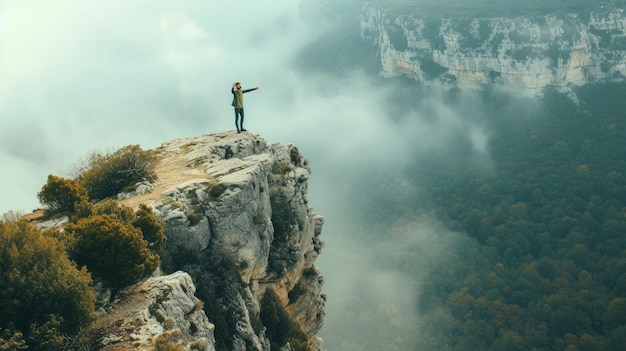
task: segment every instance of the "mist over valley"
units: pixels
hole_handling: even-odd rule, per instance
[[[525,94],[521,88],[495,84],[469,88],[422,81],[410,73],[384,74],[374,35],[364,39],[359,22],[342,11],[331,14],[342,20],[338,27],[304,50],[299,61],[306,72],[336,75],[343,89],[358,93],[352,78],[365,76],[385,97],[374,107],[383,113],[391,128],[378,130],[369,139],[387,152],[382,158],[374,151],[368,162],[354,163],[347,157],[327,168],[328,158],[319,159],[325,172],[312,182],[313,195],[327,217],[325,258],[319,263],[326,274],[329,312],[321,334],[328,350],[502,350],[523,349],[554,350],[563,348],[617,350],[623,342],[624,322],[615,314],[623,302],[624,276],[618,267],[624,251],[624,162],[618,151],[623,149],[624,105],[620,97],[626,92],[623,77],[572,86],[566,91],[548,84],[537,94]],[[453,24],[458,17],[529,16],[563,15],[562,10],[584,17],[595,11],[610,11],[611,3],[594,4],[591,8],[580,2],[522,3],[487,2],[473,6],[460,4],[380,1],[381,12],[435,18],[443,13]],[[365,115],[355,114],[355,124],[364,124]],[[623,62],[623,53],[616,49],[617,62]],[[624,26],[613,33],[623,37]]]
[[[29,212],[39,206],[36,195],[50,173],[64,173],[89,150],[140,144],[147,150],[173,138],[233,129],[230,87],[237,80],[246,88],[260,86],[259,91],[246,95],[246,126],[270,142],[294,144],[310,162],[309,205],[324,218],[323,249],[316,263],[324,277],[322,289],[326,297],[322,350],[620,350],[626,342],[626,283],[625,264],[626,203],[625,120],[626,25],[623,1],[375,1],[354,0],[337,2],[308,0],[297,2],[244,1],[240,4],[136,3],[120,11],[102,2],[92,7],[63,2],[44,11],[14,1],[0,7],[0,116],[0,162],[12,171],[3,175],[1,213],[14,209]]]

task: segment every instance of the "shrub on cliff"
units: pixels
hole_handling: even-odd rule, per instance
[[[37,195],[41,203],[47,207],[46,212],[51,213],[59,213],[57,212],[71,213],[75,211],[74,205],[77,203],[88,200],[88,194],[86,189],[80,185],[78,181],[71,179],[67,179],[50,174],[46,183]]]
[[[141,204],[135,213],[135,217],[131,223],[142,231],[143,237],[147,241],[150,248],[153,252],[161,250],[165,248],[167,238],[166,237],[164,232],[165,228],[165,223],[155,215],[153,211],[146,204]]]
[[[129,224],[141,231],[143,238],[147,243],[151,251],[157,252],[165,248],[167,238],[164,233],[165,225],[147,205],[141,204],[136,212],[131,208],[127,206],[121,205],[116,201],[111,199],[107,199],[91,207],[91,211],[86,211],[89,215],[84,217],[95,215],[115,215],[119,221],[125,224]]]
[[[165,235],[165,223],[159,219],[151,208],[144,204],[140,204],[136,212],[130,207],[121,204],[115,200],[111,199],[107,199],[95,204],[85,201],[75,204],[76,211],[71,220],[75,224],[80,220],[99,215],[114,215],[123,225],[130,225],[140,230],[143,238],[148,244],[149,249],[154,253],[162,251],[165,247],[167,239]],[[67,244],[68,249],[72,248],[76,241],[73,233],[60,233],[58,239]]]
[[[129,207],[124,205],[120,205],[116,200],[110,199],[105,200],[101,201],[94,205],[89,216],[100,215],[114,215],[120,221],[125,224],[131,223],[136,217],[133,209]]]
[[[159,264],[159,256],[149,250],[148,243],[144,238],[141,230],[131,224],[120,221],[116,214],[95,214],[89,217],[79,219],[74,223],[66,224],[66,230],[75,238],[71,250],[71,255],[79,264],[84,265],[97,276],[106,280],[115,287],[119,288],[135,282],[153,272]]]
[[[271,349],[281,350],[289,341],[292,351],[309,351],[307,336],[300,328],[287,312],[274,291],[267,288],[260,302],[261,309],[260,314],[261,321],[266,328],[266,334],[271,343]]]
[[[77,177],[81,185],[85,187],[88,191],[90,198],[96,200],[103,199],[117,194],[127,187],[132,187],[137,183],[143,181],[152,181],[156,179],[156,174],[154,170],[156,162],[156,158],[151,151],[142,150],[139,145],[128,145],[112,153],[104,153],[94,152],[87,157],[83,164],[77,167]]]
[[[87,326],[93,319],[95,298],[91,286],[91,278],[86,269],[79,270],[73,262],[69,260],[63,246],[52,237],[41,233],[36,227],[25,221],[0,221],[0,349],[13,350],[25,349],[38,351],[60,349],[64,340],[63,336],[77,333],[79,329]]]

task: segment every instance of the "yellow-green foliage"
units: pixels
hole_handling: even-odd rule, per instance
[[[208,187],[208,192],[210,196],[210,197],[215,199],[219,197],[226,189],[226,188],[223,184],[216,182],[211,182]]]
[[[285,162],[281,162],[273,164],[272,169],[272,173],[279,175],[283,175],[290,171],[292,167],[289,163]]]
[[[197,340],[196,340],[190,344],[190,350],[197,351],[208,351],[209,349],[209,345],[206,339],[199,339]]]
[[[95,298],[91,286],[91,277],[85,268],[79,270],[73,262],[68,258],[63,245],[50,236],[43,235],[36,227],[26,221],[8,222],[0,222],[0,349],[21,350],[26,344],[29,350],[51,350],[59,348],[63,340],[62,335],[78,333],[79,329],[87,326],[93,319]]]
[[[0,351],[12,351],[27,350],[28,346],[25,341],[21,332],[7,329],[0,328]]]
[[[204,217],[204,214],[202,213],[200,208],[196,208],[192,211],[186,212],[185,215],[187,219],[189,222],[189,227],[194,226],[198,224]]]
[[[131,283],[151,273],[158,266],[160,258],[156,253],[165,247],[166,239],[164,232],[164,224],[147,205],[141,204],[135,213],[130,207],[121,205],[113,199],[106,199],[95,205],[85,201],[76,205],[76,214],[71,222],[65,226],[66,231],[51,230],[51,235],[64,243],[71,255],[78,263],[86,265],[89,270],[99,277],[109,281],[114,286],[121,287]]]
[[[167,206],[168,205],[174,208],[180,209],[182,212],[184,209],[184,205],[181,203],[169,197],[166,197],[166,198],[162,200],[163,205]]]
[[[120,205],[117,201],[110,199],[102,201],[95,206],[91,206],[91,210],[81,211],[89,215],[84,217],[95,215],[115,215],[122,223],[131,225],[141,230],[142,236],[146,240],[151,251],[156,252],[163,249],[166,243],[166,237],[164,233],[165,226],[164,222],[155,215],[151,208],[144,204],[140,204],[139,209],[135,212],[129,206]],[[82,203],[77,206],[80,210],[83,205]]]
[[[287,312],[274,291],[269,288],[264,294],[260,302],[261,307],[260,316],[262,322],[266,329],[266,334],[271,343],[271,349],[280,350],[288,341],[293,351],[306,351],[310,350],[307,338],[305,334]]]
[[[136,218],[135,214],[131,208],[127,206],[121,205],[116,201],[111,199],[106,199],[96,204],[94,208],[94,214],[101,215],[116,215],[117,219],[126,224],[132,222]]]
[[[67,179],[50,174],[46,183],[38,194],[38,197],[41,203],[46,206],[49,213],[68,212],[75,212],[74,205],[88,199],[87,190],[78,183],[78,181],[71,179]]]
[[[109,281],[113,286],[120,287],[130,284],[152,273],[159,264],[159,256],[151,252],[148,247],[148,243],[143,237],[141,230],[130,224],[124,223],[114,214],[97,214],[90,217],[78,219],[75,223],[67,224],[66,229],[75,236],[76,241],[72,251],[72,256],[79,264],[84,265],[97,276]]]
[[[166,331],[162,333],[155,338],[155,347],[156,351],[183,351],[188,340],[184,340],[182,334],[178,329],[173,331]]]
[[[156,162],[156,158],[152,152],[143,150],[139,145],[128,145],[110,154],[94,153],[87,158],[86,165],[83,165],[79,171],[78,178],[80,182],[88,191],[90,198],[96,200],[101,199],[115,195],[127,187],[142,181],[152,181],[156,179],[156,174],[154,170]]]
[[[133,225],[141,230],[144,238],[148,243],[152,251],[158,251],[165,248],[167,238],[164,233],[165,225],[163,221],[159,219],[147,205],[141,204],[135,214],[135,218],[132,222]]]
[[[94,214],[95,212],[95,205],[88,201],[84,201],[77,203],[75,206],[75,213],[73,217],[72,217],[74,221],[78,218],[85,218],[90,216]]]
[[[176,326],[175,321],[171,318],[166,318],[162,325],[165,330],[171,330]]]

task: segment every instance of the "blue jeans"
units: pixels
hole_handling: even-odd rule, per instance
[[[239,132],[245,128],[243,128],[244,116],[244,109],[242,108],[235,108],[235,120],[237,131]],[[240,120],[239,118],[240,116]]]

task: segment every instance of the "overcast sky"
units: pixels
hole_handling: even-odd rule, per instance
[[[279,120],[278,115],[262,115],[252,107],[261,105],[278,90],[292,89],[288,63],[299,42],[297,35],[306,35],[307,31],[297,20],[295,5],[277,6],[271,1],[240,1],[235,4],[225,2],[183,1],[33,1],[3,0],[0,5],[0,154],[2,168],[0,213],[10,209],[29,211],[39,205],[36,196],[49,173],[61,174],[90,150],[116,148],[130,144],[139,144],[145,148],[153,148],[172,138],[201,134],[232,128],[229,88],[234,80],[241,80],[244,85],[261,85],[264,91],[248,99],[250,129],[260,133],[275,130],[267,127]]]
[[[467,131],[476,153],[486,153],[485,145],[489,132],[479,125],[467,125],[461,116],[433,96],[421,102],[423,108],[405,110],[402,116],[389,116],[388,101],[394,89],[381,86],[357,70],[340,78],[328,75],[301,73],[292,65],[300,50],[320,34],[300,21],[297,1],[243,0],[238,1],[102,0],[79,1],[65,0],[0,0],[0,214],[13,210],[28,212],[40,206],[36,195],[50,174],[67,176],[71,167],[92,150],[113,150],[129,144],[139,144],[145,149],[151,149],[170,139],[235,129],[230,90],[233,82],[240,81],[245,89],[259,85],[261,90],[246,94],[246,128],[270,142],[294,143],[312,163],[309,193],[314,210],[328,218],[323,235],[328,247],[320,259],[320,266],[344,265],[346,259],[361,254],[349,234],[340,232],[341,208],[355,206],[346,199],[339,199],[333,179],[347,170],[400,169],[406,162],[420,157],[416,152],[431,153],[446,147],[446,141],[455,138],[460,131]],[[414,292],[403,297],[396,295],[403,278],[393,274],[378,275],[368,270],[373,280],[355,283],[349,268],[326,273],[329,305],[342,300],[338,295],[365,285],[389,299],[412,306]],[[351,264],[369,270],[369,264],[353,259]],[[327,319],[332,330],[333,308],[329,308]]]
[[[3,0],[0,4],[0,163],[3,169],[0,180],[0,214],[10,210],[29,212],[39,206],[36,195],[46,181],[48,174],[65,175],[70,167],[92,150],[115,149],[130,144],[139,144],[144,148],[154,148],[169,139],[235,128],[229,90],[234,81],[241,81],[245,89],[259,85],[261,90],[246,95],[246,128],[272,142],[295,143],[311,158],[327,153],[329,158],[351,162],[388,158],[390,148],[397,151],[405,147],[396,140],[402,129],[388,123],[380,108],[387,94],[357,74],[339,80],[325,76],[302,76],[292,66],[293,59],[316,34],[301,22],[296,1],[245,0],[236,2],[178,1],[73,1]]]

